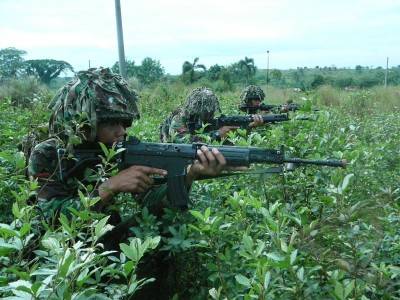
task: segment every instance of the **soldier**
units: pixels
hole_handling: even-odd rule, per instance
[[[247,113],[254,113],[260,110],[260,106],[265,97],[265,93],[264,92],[259,86],[253,85],[248,85],[242,92],[240,97],[241,101],[239,106],[241,106],[250,107],[247,109]],[[269,112],[268,110],[264,112]]]
[[[36,145],[30,156],[28,168],[28,174],[33,179],[37,179],[40,187],[37,196],[38,206],[46,217],[55,217],[61,212],[68,213],[67,208],[72,206],[79,209],[80,203],[78,195],[78,179],[86,183],[84,174],[78,174],[67,182],[60,181],[57,148],[73,149],[75,147],[83,147],[101,142],[109,146],[125,139],[127,130],[131,125],[132,121],[139,118],[139,114],[137,106],[138,95],[128,88],[127,84],[119,75],[113,74],[107,67],[79,72],[73,80],[67,84],[58,92],[49,105],[52,112],[49,123],[49,130],[52,137]],[[100,211],[104,211],[113,201],[114,196],[122,192],[127,192],[140,196],[141,201],[152,212],[152,206],[156,211],[161,206],[169,205],[165,195],[165,185],[154,189],[152,175],[167,176],[165,170],[143,166],[132,166],[105,180],[96,186],[95,192],[101,199],[97,207]],[[188,190],[194,180],[202,176],[214,176],[220,173],[226,164],[225,157],[215,149],[209,151],[207,147],[203,147],[198,153],[199,161],[188,167],[188,171],[185,180]]]
[[[215,113],[217,112],[221,113],[221,111],[218,97],[213,92],[213,91],[205,87],[200,87],[193,90],[189,95],[183,107],[178,109],[167,118],[160,127],[160,138],[162,142],[184,143],[202,141],[201,137],[194,134],[192,130],[189,128],[191,123],[199,124],[200,123],[205,124],[214,117]],[[216,130],[206,133],[212,138],[210,139],[220,141],[221,139],[225,139],[228,133],[238,128],[237,126],[224,126]],[[250,123],[249,127],[255,127],[262,123],[262,118],[256,114],[254,122]]]
[[[266,113],[270,113],[272,109],[277,113],[287,113],[292,110],[295,110],[298,105],[292,102],[294,101],[290,99],[285,104],[279,105],[270,105],[273,107],[269,107],[262,102],[265,98],[265,94],[263,90],[259,86],[253,85],[248,85],[242,92],[240,97],[241,101],[239,105],[240,110],[245,111],[249,114],[253,114],[260,111]]]

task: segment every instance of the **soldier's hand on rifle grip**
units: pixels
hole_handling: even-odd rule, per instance
[[[261,115],[255,114],[257,115],[252,115],[253,119],[253,122],[249,123],[249,127],[252,128],[258,127],[263,125],[263,119]]]
[[[137,194],[145,192],[153,185],[154,181],[150,176],[153,175],[167,176],[167,171],[161,169],[144,166],[137,166],[135,165],[123,170],[116,175],[110,178],[99,186],[99,195],[103,202],[106,202],[111,199],[113,195],[117,194],[121,192],[127,192]]]
[[[235,130],[239,128],[239,126],[224,126],[220,128],[219,127],[218,133],[219,131],[219,136],[222,138],[226,138],[227,134],[231,131]]]

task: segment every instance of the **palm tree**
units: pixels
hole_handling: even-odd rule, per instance
[[[194,82],[201,77],[200,73],[195,71],[199,71],[202,70],[203,72],[206,71],[206,67],[202,64],[197,64],[197,63],[199,59],[200,58],[196,57],[193,62],[194,63],[191,63],[187,61],[184,62],[182,68],[182,76],[186,78],[187,78],[188,83],[192,83]]]
[[[256,72],[256,68],[254,64],[254,59],[250,58],[247,57],[247,55],[244,59],[239,61],[239,65],[241,69],[245,72],[246,76],[246,84],[248,84],[250,79],[250,77],[254,76]]]

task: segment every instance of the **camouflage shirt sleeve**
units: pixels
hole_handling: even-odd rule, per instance
[[[191,135],[182,117],[178,115],[177,115],[172,118],[168,133],[170,138],[169,142],[176,143],[191,143]]]
[[[200,134],[191,134],[188,128],[184,119],[178,115],[172,119],[171,124],[169,130],[170,142],[175,143],[192,143],[199,142],[206,143],[210,141],[220,141],[219,131],[215,130],[207,132]]]
[[[77,209],[81,208],[81,203],[77,193],[78,186],[77,182],[69,181],[66,183],[62,183],[60,179],[59,172],[57,153],[58,142],[57,139],[48,139],[35,146],[30,156],[28,166],[28,175],[33,180],[38,180],[39,186],[37,193],[37,205],[47,220],[56,216],[61,212],[65,214],[69,213],[68,207],[73,207]]]

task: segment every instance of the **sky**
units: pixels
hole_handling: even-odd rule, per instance
[[[389,66],[400,66],[400,0],[242,0],[167,0],[149,0],[143,1],[121,0],[122,16],[126,59],[133,60],[139,65],[146,56],[158,60],[168,74],[180,74],[184,61],[199,57],[199,62],[209,67],[214,64],[227,65],[238,61],[246,56],[253,58],[258,68],[265,69],[269,58],[269,69],[287,69],[299,67],[332,66],[353,68],[357,65],[374,67],[386,65],[386,57],[389,57]],[[39,59],[50,58],[69,62],[76,71],[88,68],[90,59],[91,67],[112,66],[118,59],[114,0],[0,0],[0,48],[13,47],[27,51],[26,59]]]

